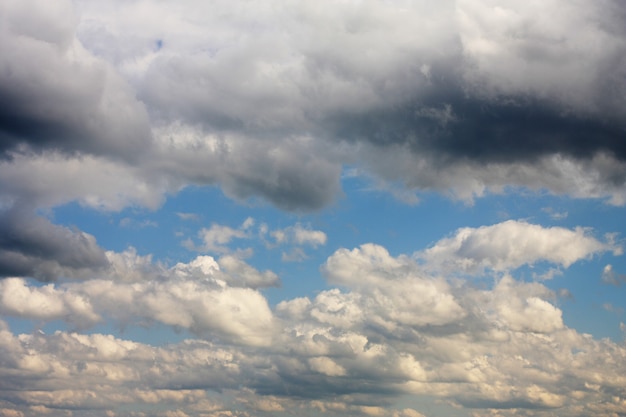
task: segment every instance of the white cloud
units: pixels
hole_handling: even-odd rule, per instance
[[[114,256],[110,254],[115,274],[111,280],[99,279],[38,287],[23,279],[4,280],[0,305],[3,314],[45,321],[59,319],[82,321],[95,314],[131,326],[137,318],[179,327],[208,340],[188,339],[175,345],[156,347],[100,334],[84,335],[59,331],[53,334],[15,335],[0,321],[0,349],[5,359],[0,375],[8,388],[0,392],[6,408],[37,415],[51,408],[115,409],[156,403],[165,411],[192,415],[202,409],[217,413],[245,408],[274,412],[294,408],[361,415],[420,416],[416,410],[364,406],[363,395],[369,398],[368,404],[413,393],[481,412],[491,409],[557,409],[560,416],[576,416],[621,410],[611,399],[624,383],[623,346],[607,340],[599,341],[566,327],[552,291],[539,282],[523,283],[506,274],[491,287],[475,288],[466,282],[433,277],[407,255],[392,257],[385,248],[370,244],[352,250],[340,249],[329,258],[322,269],[330,281],[344,288],[322,291],[314,299],[300,298],[283,301],[272,311],[261,293],[238,285],[270,285],[274,278],[253,271],[239,259],[227,256],[217,260],[205,255],[168,269],[130,251]],[[208,397],[207,389],[230,390],[222,405]],[[24,383],[26,377],[30,381],[29,390],[7,389]],[[77,298],[90,309],[70,309]],[[296,399],[307,392],[311,401]],[[42,407],[25,409],[22,403]]]
[[[551,207],[546,207],[542,208],[542,211],[546,213],[554,220],[562,220],[567,218],[568,216],[568,212],[566,211],[560,212]]]
[[[199,235],[203,241],[204,245],[202,249],[209,252],[227,252],[228,248],[224,245],[229,243],[234,239],[241,239],[246,238],[246,234],[244,230],[233,229],[227,226],[214,224],[208,229],[202,229],[199,233]]]
[[[290,230],[293,235],[293,239],[296,244],[301,245],[309,245],[315,247],[326,244],[327,237],[325,233],[318,230],[314,230],[303,228],[301,224],[298,223]]]
[[[305,245],[314,247],[315,248],[321,245],[325,245],[327,240],[327,235],[322,231],[318,230],[314,230],[309,227],[304,227],[299,222],[294,225],[283,229],[278,229],[270,231],[270,235],[276,242],[276,244],[291,244],[303,246]]]
[[[6,315],[40,320],[44,322],[63,320],[79,328],[91,327],[105,316],[123,325],[138,324],[143,320],[156,321],[174,327],[188,330],[197,335],[208,338],[217,336],[234,343],[261,345],[269,343],[272,337],[273,315],[264,297],[253,288],[278,285],[278,277],[270,271],[260,272],[236,258],[224,257],[217,262],[211,257],[201,256],[186,264],[180,263],[169,269],[157,264],[150,264],[150,256],[138,257],[133,249],[120,254],[106,253],[111,261],[110,279],[96,278],[81,282],[35,287],[19,277],[0,281],[1,288],[0,311]]]
[[[349,165],[398,198],[415,205],[419,191],[441,191],[468,203],[489,193],[517,192],[521,188],[578,198],[599,198],[616,205],[626,204],[626,168],[623,144],[626,71],[623,4],[615,0],[597,2],[464,0],[432,2],[323,0],[299,1],[128,2],[8,0],[0,3],[0,245],[1,274],[15,277],[0,281],[0,313],[45,324],[63,319],[77,330],[99,323],[126,328],[162,323],[189,337],[180,343],[157,347],[107,335],[68,332],[16,334],[0,320],[0,414],[22,416],[84,413],[100,417],[132,411],[135,415],[237,417],[280,412],[419,417],[418,410],[377,406],[429,398],[439,407],[476,409],[476,415],[618,415],[626,413],[625,345],[579,333],[567,327],[552,291],[542,284],[517,282],[512,274],[520,266],[550,262],[562,273],[575,262],[609,251],[622,253],[611,236],[598,240],[586,229],[547,228],[517,221],[460,230],[418,254],[393,256],[375,243],[335,251],[321,268],[330,285],[313,296],[282,300],[273,310],[260,289],[279,284],[277,274],[250,266],[234,247],[256,235],[251,217],[237,228],[213,223],[185,246],[222,257],[203,256],[168,267],[131,248],[123,252],[104,251],[90,234],[53,224],[38,213],[71,202],[97,210],[116,211],[135,206],[157,209],[168,196],[190,185],[217,186],[237,201],[260,198],[282,209],[300,212],[328,207],[341,193],[341,167]],[[276,231],[258,225],[258,235],[284,247],[283,260],[305,260],[307,250],[328,244],[327,233],[299,223]],[[497,273],[495,282],[476,289],[456,273]],[[618,285],[623,277],[607,264],[601,280]],[[25,276],[59,283],[44,285]],[[546,211],[556,219],[565,213]]]
[[[260,272],[243,261],[233,256],[223,256],[218,261],[219,267],[226,273],[219,276],[224,278],[227,283],[231,286],[239,286],[251,288],[255,288],[275,286],[279,285],[280,281],[277,275],[271,271]]]
[[[609,243],[602,242],[591,236],[590,231],[579,227],[572,230],[559,227],[546,228],[520,221],[509,220],[498,224],[476,228],[461,228],[451,237],[442,239],[418,255],[429,264],[445,266],[469,273],[479,273],[487,268],[499,271],[511,270],[527,264],[531,265],[540,261],[546,261],[566,267],[577,261],[588,258],[595,254],[608,251],[619,251],[619,247]]]
[[[109,263],[109,267],[107,271],[101,274],[115,281],[126,281],[128,282],[157,279],[162,270],[160,266],[153,263],[152,255],[138,255],[135,248],[131,247],[122,252],[107,251],[106,256]]]
[[[273,317],[266,300],[260,293],[245,286],[263,286],[275,283],[276,276],[269,273],[262,274],[238,262],[237,266],[249,275],[243,277],[235,270],[233,277],[227,272],[220,272],[215,262],[205,256],[187,265],[178,264],[173,270],[161,272],[166,279],[130,283],[126,283],[103,280],[93,280],[80,284],[72,284],[68,287],[73,292],[80,294],[89,299],[98,310],[123,323],[133,323],[140,319],[154,320],[164,324],[188,330],[200,336],[209,338],[217,336],[235,343],[258,345],[268,344],[272,337]],[[227,283],[234,283],[238,287],[231,287]]]
[[[203,228],[198,232],[198,236],[202,241],[201,245],[197,246],[190,240],[185,241],[184,244],[188,249],[205,252],[220,253],[228,253],[233,250],[228,246],[233,240],[240,239],[250,239],[249,229],[253,226],[254,222],[253,218],[247,218],[239,228],[235,229],[228,226],[213,223],[210,228]]]
[[[95,312],[88,298],[66,290],[58,290],[51,284],[40,287],[30,287],[23,278],[6,278],[0,281],[0,312],[6,315],[30,319],[57,320],[65,320],[80,328],[89,327],[103,319]]]
[[[602,281],[605,283],[618,286],[625,282],[626,282],[626,275],[617,273],[613,269],[612,264],[607,264],[603,269],[601,277]]]
[[[269,231],[269,235],[275,242],[266,241],[266,247],[270,248],[281,245],[287,245],[292,247],[287,250],[282,252],[281,258],[283,262],[300,262],[309,258],[302,246],[308,246],[315,248],[326,244],[327,240],[327,235],[322,231],[310,228],[299,223],[282,229],[269,230],[266,225],[260,230],[260,234],[263,238]]]
[[[413,326],[442,325],[462,318],[466,313],[455,298],[446,282],[426,275],[415,263],[405,256],[395,258],[391,257],[385,248],[371,244],[367,244],[351,251],[340,249],[327,260],[323,267],[323,271],[331,283],[342,285],[355,290],[362,298],[359,304],[363,310],[355,312],[355,316],[364,322],[370,322],[391,332],[398,327]],[[343,307],[334,307],[343,313],[348,310]]]
[[[519,284],[509,276],[505,276],[498,283],[490,294],[494,298],[493,303],[497,313],[493,315],[495,320],[500,320],[509,328],[516,331],[528,331],[542,333],[551,333],[563,327],[562,312],[545,299],[552,295],[545,287],[532,284]]]
[[[309,359],[308,362],[309,365],[313,371],[321,373],[328,376],[342,376],[346,374],[346,372],[344,368],[338,365],[331,359],[327,357],[315,357]]]

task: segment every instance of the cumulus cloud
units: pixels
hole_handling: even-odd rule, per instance
[[[105,154],[126,159],[136,159],[142,149],[149,145],[151,136],[148,116],[144,105],[136,99],[133,90],[110,64],[90,53],[74,35],[80,19],[71,2],[65,1],[43,5],[36,1],[9,1],[2,4],[2,65],[5,69],[0,77],[0,91],[4,99],[0,111],[0,134],[3,139],[0,151],[6,152],[24,144],[34,148],[61,149],[70,153],[77,151],[99,154]]]
[[[80,329],[88,328],[101,321],[105,315],[121,326],[141,324],[145,322],[158,322],[180,329],[186,329],[197,335],[208,338],[217,337],[237,343],[266,345],[272,339],[273,315],[266,300],[256,289],[280,284],[278,276],[270,271],[259,271],[241,260],[231,256],[226,256],[216,261],[210,256],[199,256],[187,264],[179,263],[171,268],[153,263],[150,256],[139,256],[133,248],[121,253],[107,252],[110,266],[91,278],[78,282],[38,287],[22,278],[6,278],[0,282],[0,312],[5,315],[48,322],[63,320]]]
[[[217,184],[236,200],[259,197],[288,210],[315,210],[329,204],[340,194],[341,165],[359,166],[379,181],[401,184],[409,189],[451,192],[459,198],[468,200],[512,186],[589,198],[607,198],[612,204],[625,204],[626,152],[622,145],[624,111],[623,6],[615,0],[604,3],[568,3],[552,0],[540,8],[511,1],[495,6],[484,0],[403,3],[343,2],[317,6],[269,1],[244,7],[221,0],[210,6],[189,2],[175,6],[162,3],[100,5],[87,1],[40,6],[13,1],[3,4],[4,71],[0,84],[7,105],[2,110],[3,159],[0,169],[11,167],[11,157],[32,165],[49,159],[38,151],[55,150],[71,163],[90,166],[117,164],[125,179],[121,192],[101,193],[90,178],[81,192],[55,188],[37,191],[58,205],[68,200],[87,200],[101,206],[158,205],[163,195],[191,184]],[[26,182],[33,175],[22,171],[17,182]],[[56,173],[66,169],[64,164],[49,167]]]
[[[504,271],[514,269],[524,265],[532,265],[537,262],[545,261],[567,267],[579,260],[587,258],[595,254],[608,251],[620,253],[621,249],[610,241],[602,242],[590,235],[590,231],[579,227],[572,230],[559,227],[546,228],[520,221],[509,220],[495,225],[476,228],[461,228],[451,237],[442,239],[418,255],[428,263],[451,267],[456,270],[472,273],[479,272],[487,268],[497,271]]]
[[[273,316],[265,299],[255,288],[278,285],[278,277],[270,271],[260,272],[236,258],[224,257],[217,262],[210,256],[200,256],[187,264],[179,263],[171,268],[155,265],[147,268],[142,257],[134,257],[132,253],[124,258],[131,262],[138,259],[138,268],[126,268],[135,271],[135,276],[125,280],[95,279],[84,282],[63,285],[64,289],[87,300],[98,310],[124,325],[139,323],[143,320],[159,322],[176,328],[185,329],[206,338],[217,337],[237,343],[257,345],[268,344],[272,337]]]
[[[308,246],[314,248],[327,244],[327,234],[320,230],[315,230],[297,223],[295,225],[287,227],[283,229],[276,229],[269,232],[273,242],[267,240],[266,246],[270,247],[286,245],[291,247],[283,252],[281,258],[284,262],[301,262],[308,258],[303,246]],[[262,235],[267,234],[268,230],[264,230]]]
[[[224,276],[238,270],[228,264],[234,259],[218,260],[202,255],[191,262],[168,268],[153,264],[151,269],[160,269],[161,278],[128,280],[94,280],[37,287],[27,280],[14,278],[3,281],[1,307],[3,314],[39,320],[68,319],[75,321],[140,317],[190,330],[197,338],[158,347],[100,334],[87,335],[61,331],[50,334],[14,335],[4,323],[0,323],[0,350],[4,359],[0,395],[5,409],[40,416],[51,410],[89,409],[95,415],[114,415],[125,406],[147,411],[153,403],[169,413],[231,415],[236,409],[252,415],[298,409],[308,416],[317,412],[361,416],[408,417],[429,415],[426,410],[380,406],[405,396],[430,396],[449,406],[476,409],[479,414],[520,410],[539,415],[550,410],[564,416],[607,415],[624,407],[613,399],[624,395],[623,346],[606,339],[600,341],[565,326],[553,292],[539,282],[519,282],[511,275],[500,276],[491,287],[477,288],[465,282],[432,275],[408,255],[391,256],[385,248],[371,244],[352,249],[338,249],[322,267],[330,283],[342,286],[320,292],[316,297],[285,300],[271,310],[262,295],[250,288],[239,287],[241,280]],[[148,259],[129,252],[123,255],[129,270],[135,258],[139,275],[147,270]],[[225,394],[218,402],[207,390],[218,390]]]
[[[53,223],[41,213],[71,202],[108,212],[133,207],[157,209],[168,196],[190,185],[217,186],[235,200],[263,200],[283,210],[306,212],[329,206],[341,195],[341,173],[346,165],[407,203],[417,203],[420,191],[439,191],[469,203],[490,193],[516,192],[521,188],[579,198],[598,198],[615,205],[626,204],[626,81],[626,9],[620,0],[594,2],[465,0],[432,2],[323,0],[315,1],[125,2],[8,0],[0,4],[0,276],[0,313],[8,318],[48,323],[64,321],[78,331],[100,323],[122,327],[164,325],[183,333],[187,340],[159,347],[98,333],[83,334],[66,330],[17,335],[0,320],[0,414],[20,416],[87,413],[96,416],[134,415],[240,417],[286,413],[398,417],[425,417],[429,411],[413,399],[430,398],[440,407],[476,409],[476,415],[619,415],[626,411],[624,344],[595,339],[569,328],[551,290],[540,282],[525,283],[515,279],[516,268],[545,262],[556,266],[541,277],[564,274],[571,264],[605,252],[622,252],[611,237],[598,238],[585,228],[544,227],[518,221],[460,230],[418,253],[395,256],[376,243],[337,249],[321,267],[329,286],[309,297],[286,299],[272,307],[262,292],[281,283],[277,273],[250,265],[231,248],[256,236],[283,248],[283,261],[302,260],[330,239],[304,222],[274,230],[248,219],[239,226],[212,224],[184,245],[207,254],[169,266],[131,248],[121,252],[105,251],[90,234]],[[494,274],[494,281],[477,288],[457,274]],[[607,264],[601,280],[618,286],[623,278]],[[566,214],[547,210],[556,220]],[[198,219],[182,211],[179,219]]]
[[[308,245],[314,247],[325,244],[328,236],[323,232],[318,230],[314,230],[304,227],[299,222],[293,226],[283,229],[279,229],[271,231],[270,234],[278,244],[287,243],[293,243],[297,245]]]
[[[87,327],[100,321],[101,317],[95,313],[88,299],[78,294],[65,290],[58,290],[51,284],[41,287],[30,287],[22,278],[7,278],[0,281],[0,312],[5,315],[31,319],[52,321],[53,320],[65,320],[79,327]]]
[[[200,251],[218,253],[223,253],[231,251],[226,245],[230,243],[234,239],[245,239],[249,237],[243,227],[236,229],[227,226],[216,224],[212,224],[210,228],[204,228],[199,231],[198,235],[202,241],[202,246],[195,247],[191,241],[186,241],[185,245],[190,249],[194,249]]]
[[[224,277],[230,286],[240,286],[252,288],[278,286],[280,281],[277,275],[271,271],[260,272],[246,263],[234,256],[223,256],[218,261],[219,265],[223,271],[225,271]]]

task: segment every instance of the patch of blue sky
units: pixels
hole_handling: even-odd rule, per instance
[[[395,198],[390,194],[373,188],[365,178],[345,176],[342,183],[345,196],[326,209],[313,213],[285,213],[268,204],[256,201],[238,202],[226,196],[216,187],[189,187],[167,198],[162,207],[154,211],[130,207],[118,213],[101,213],[72,203],[54,210],[54,221],[67,226],[74,226],[96,236],[100,245],[108,250],[122,251],[132,246],[141,255],[152,254],[154,259],[171,266],[178,262],[188,262],[200,254],[207,254],[218,258],[221,254],[203,250],[199,231],[215,224],[237,229],[249,218],[254,218],[255,223],[246,239],[234,239],[225,244],[229,251],[251,249],[251,255],[245,260],[260,271],[270,270],[278,274],[282,286],[263,290],[271,306],[284,300],[305,296],[312,297],[329,286],[320,272],[320,267],[330,255],[340,248],[351,249],[368,242],[383,245],[394,257],[403,254],[410,255],[423,250],[462,227],[478,227],[498,223],[509,219],[522,220],[547,227],[556,226],[569,228],[588,227],[592,236],[605,241],[605,234],[613,232],[618,243],[623,239],[624,221],[619,209],[598,200],[580,200],[538,193],[493,194],[477,199],[471,205],[436,193],[421,193],[417,204],[410,205]],[[619,327],[626,305],[623,295],[626,287],[604,284],[601,280],[602,269],[610,263],[617,273],[626,273],[625,258],[608,252],[578,262],[566,269],[547,264],[524,267],[512,272],[517,279],[538,280],[555,291],[566,289],[573,298],[559,300],[566,325],[597,336],[620,340],[623,336]],[[325,232],[328,238],[326,244],[315,247],[277,244],[268,233],[264,241],[259,236],[259,226],[266,223],[269,232],[287,228],[299,223],[304,227]],[[556,268],[562,272],[549,280],[540,278]],[[295,248],[300,250],[297,261],[285,262]],[[193,242],[197,251],[182,243],[187,240]]]

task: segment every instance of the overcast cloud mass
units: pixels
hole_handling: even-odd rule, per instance
[[[238,0],[192,1],[3,0],[0,4],[0,416],[157,416],[162,417],[351,416],[411,417],[457,416],[626,416],[626,346],[623,339],[595,337],[564,320],[566,304],[581,281],[624,291],[622,224],[602,224],[602,230],[587,225],[579,211],[570,214],[549,207],[540,212],[451,224],[432,240],[393,249],[371,237],[346,247],[330,220],[350,206],[345,222],[355,226],[369,205],[358,206],[346,184],[356,179],[365,184],[360,192],[388,196],[393,205],[419,205],[426,196],[441,195],[449,206],[471,208],[481,201],[512,196],[568,202],[568,210],[595,201],[595,223],[626,206],[626,5],[623,1],[405,0]],[[216,213],[229,211],[218,200],[205,202],[204,210],[167,206],[181,195],[214,186],[250,213],[231,222],[218,222]],[[109,236],[125,227],[155,246],[177,247],[162,257]],[[82,215],[112,219],[118,212],[126,216],[117,223],[81,230]],[[609,300],[597,307],[614,316],[625,333],[623,304]],[[401,219],[390,211],[371,212],[370,227]],[[291,268],[301,274],[300,293],[279,290],[297,285],[282,280]],[[176,233],[156,236],[168,214],[180,223]],[[160,344],[140,338],[138,329],[171,336]],[[57,220],[64,209],[77,211],[76,220]],[[277,213],[273,220],[254,213],[269,207]],[[159,221],[141,221],[142,213],[158,213]],[[571,286],[549,282],[569,274]]]

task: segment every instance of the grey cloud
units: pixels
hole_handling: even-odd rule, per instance
[[[310,132],[321,145],[310,150],[336,163],[358,163],[387,180],[402,180],[407,187],[421,189],[463,189],[468,178],[476,183],[475,196],[509,185],[550,190],[585,197],[613,196],[613,203],[623,204],[622,188],[625,182],[623,97],[612,92],[623,91],[624,49],[618,19],[624,8],[613,1],[602,7],[589,4],[567,5],[569,14],[545,22],[545,10],[510,2],[500,6],[510,21],[501,22],[493,8],[484,9],[480,2],[466,1],[429,6],[414,4],[402,13],[393,5],[381,6],[368,3],[353,8],[343,5],[331,16],[305,8],[287,7],[275,15],[264,10],[256,19],[247,14],[240,18],[231,16],[233,27],[220,27],[224,39],[234,39],[233,28],[248,24],[256,29],[229,43],[206,34],[213,47],[210,53],[197,53],[199,46],[186,45],[193,53],[170,56],[153,61],[140,87],[143,96],[161,118],[183,120],[202,125],[207,131],[237,132],[271,147],[300,132]],[[256,157],[254,182],[246,174],[219,181],[237,197],[259,193],[289,209],[288,198],[306,205],[315,204],[294,193],[296,189],[317,190],[309,181],[294,187],[287,181],[274,190],[261,180],[267,161]],[[590,189],[578,190],[561,164],[554,169],[544,162],[556,157],[584,172],[590,164],[598,174],[590,176]],[[411,167],[390,171],[377,155],[389,153],[391,159],[405,158]],[[595,163],[602,158],[614,159],[613,166],[599,166]],[[598,51],[591,40],[600,38],[604,47]],[[421,29],[407,33],[403,25]],[[303,156],[293,153],[294,161],[301,162]],[[558,2],[551,2],[547,8],[559,8]],[[277,26],[292,34],[285,37]],[[422,178],[444,175],[429,181]],[[528,170],[537,174],[530,180]]]
[[[74,4],[81,14],[73,12],[70,2],[31,8],[13,1],[4,5],[5,70],[0,77],[0,89],[6,98],[0,110],[2,145],[5,159],[24,159],[23,146],[39,151],[52,148],[76,157],[85,153],[132,163],[132,181],[145,183],[154,195],[175,191],[189,184],[219,184],[229,196],[240,199],[260,197],[286,210],[315,210],[330,204],[340,193],[339,175],[343,164],[359,166],[383,180],[400,182],[409,189],[449,191],[466,200],[513,185],[587,198],[610,198],[612,204],[624,204],[626,175],[624,136],[624,75],[623,4],[609,0],[602,4],[548,2],[545,9],[510,1],[494,9],[477,0],[432,3],[343,3],[327,8],[295,3],[277,5],[269,1],[242,8],[231,2],[180,5],[120,3],[114,6],[85,1]],[[585,178],[585,188],[569,174],[572,169]],[[181,137],[198,136],[180,147]]]
[[[7,2],[2,5],[3,34],[1,39],[3,53],[0,62],[4,69],[0,74],[0,94],[3,98],[0,108],[0,150],[8,157],[7,151],[26,145],[34,149],[59,149],[67,153],[83,152],[108,155],[134,160],[150,141],[150,130],[147,115],[143,105],[134,98],[134,94],[126,83],[109,64],[91,55],[74,37],[74,32],[79,20],[70,2],[57,2],[43,7],[37,2]]]
[[[0,213],[0,276],[28,276],[44,281],[50,281],[62,277],[74,278],[89,272],[107,267],[109,263],[102,248],[98,246],[94,237],[84,232],[52,224],[44,218],[30,213],[27,208],[13,208]]]
[[[367,140],[378,146],[405,145],[417,155],[426,153],[439,162],[446,164],[463,163],[467,160],[488,163],[507,163],[537,161],[540,156],[558,154],[575,159],[587,159],[600,152],[605,152],[621,160],[626,159],[626,149],[622,140],[626,125],[620,122],[610,122],[577,115],[564,113],[563,109],[551,106],[536,100],[513,96],[499,98],[495,101],[468,97],[460,86],[452,95],[432,102],[428,101],[405,105],[404,108],[364,114],[356,117],[337,117],[345,127],[334,128],[335,135],[352,140]],[[444,116],[428,117],[424,115],[424,109],[444,111]],[[624,183],[625,177],[615,178],[618,184]],[[445,123],[440,120],[448,113]]]
[[[296,136],[273,141],[257,140],[238,134],[226,134],[212,133],[198,127],[190,127],[173,124],[157,130],[155,148],[143,167],[147,177],[163,177],[172,184],[219,184],[228,196],[241,200],[260,197],[285,210],[308,211],[321,208],[331,203],[340,194],[340,181],[341,165],[336,157],[328,156],[323,144],[309,136]]]

